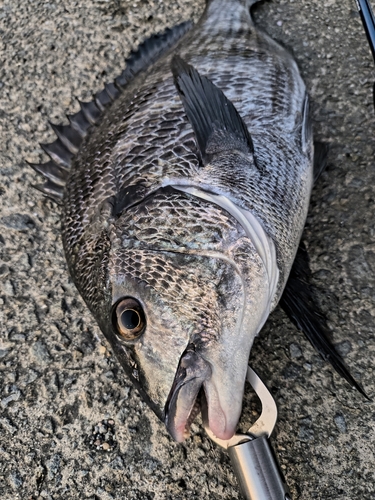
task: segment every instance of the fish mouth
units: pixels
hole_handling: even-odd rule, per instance
[[[200,412],[204,421],[217,437],[224,439],[229,439],[234,434],[237,421],[232,425],[227,426],[228,420],[225,413],[221,407],[218,392],[212,382],[212,368],[209,362],[196,352],[194,346],[190,345],[185,351],[181,357],[174,381],[165,406],[165,422],[167,429],[170,434],[177,442],[181,442],[189,437],[190,427],[193,422]]]

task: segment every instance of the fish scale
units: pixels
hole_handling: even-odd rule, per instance
[[[184,440],[199,398],[209,431],[224,440],[234,434],[241,410],[250,346],[278,301],[317,349],[355,387],[365,394],[327,340],[327,322],[316,314],[312,290],[308,287],[308,261],[300,249],[287,284],[306,218],[313,177],[325,167],[326,148],[319,146],[313,166],[314,149],[305,87],[295,62],[287,51],[255,27],[249,14],[250,0],[211,0],[196,28],[185,22],[147,40],[129,58],[124,72],[89,102],[80,103],[81,111],[69,117],[70,126],[53,126],[58,140],[44,147],[52,161],[32,167],[48,180],[38,188],[62,204],[62,234],[65,253],[72,278],[129,377],[175,439]]]
[[[62,232],[65,252],[74,281],[107,337],[120,353],[123,342],[113,338],[111,311],[127,295],[139,301],[147,318],[147,326],[140,339],[125,346],[132,360],[131,367],[124,366],[131,377],[136,364],[137,377],[132,377],[162,419],[169,413],[166,404],[186,344],[194,344],[209,367],[211,378],[204,386],[213,429],[225,436],[234,429],[240,410],[248,356],[253,340],[280,297],[292,264],[305,221],[312,182],[312,141],[308,126],[305,88],[295,63],[287,52],[254,27],[244,2],[212,0],[199,24],[184,36],[173,51],[162,56],[154,65],[127,83],[126,87],[86,136],[73,160],[63,199]],[[214,155],[219,142],[228,144],[228,154],[220,155],[218,161],[206,162],[170,68],[174,52],[213,83],[211,95],[222,101],[227,99],[233,103],[250,133],[252,145],[246,154],[246,144],[224,131],[222,140],[210,146]],[[181,439],[182,425],[176,423],[172,436]],[[93,109],[92,121],[97,120],[97,111]],[[229,387],[234,384],[238,387],[236,394]],[[177,207],[184,206],[184,216]],[[181,421],[177,410],[175,422]],[[170,347],[165,351],[166,338]]]
[[[247,11],[236,8],[231,19],[207,15],[208,20],[203,20],[199,26],[198,36],[190,36],[180,54],[213,80],[239,108],[257,146],[257,159],[265,164],[270,178],[257,179],[256,184],[238,185],[231,179],[230,192],[236,202],[254,211],[275,239],[283,278],[280,282],[279,296],[283,288],[290,266],[295,254],[296,244],[300,237],[303,225],[299,221],[304,217],[290,217],[301,211],[306,215],[311,180],[307,178],[301,183],[301,174],[308,169],[312,159],[302,155],[296,158],[296,147],[289,144],[297,139],[292,134],[301,124],[305,94],[304,87],[294,63],[288,54],[267,37],[256,30],[249,24]],[[90,191],[83,209],[90,211],[90,201],[96,204],[115,194],[121,186],[141,185],[145,193],[158,187],[161,181],[169,178],[192,177],[196,174],[199,164],[189,124],[174,89],[173,81],[169,75],[170,56],[145,77],[140,89],[128,103],[131,90],[118,101],[107,131],[105,119],[100,127],[91,137],[91,142],[97,151],[98,136],[105,137],[104,151],[94,159],[83,147],[76,161],[79,166],[75,174],[81,178],[72,179],[71,186],[84,184],[83,176],[92,171],[101,172],[99,193]],[[236,31],[238,35],[223,45],[223,33],[229,30],[232,36]],[[67,205],[76,210],[78,204],[68,186],[68,195],[72,196]],[[283,171],[284,161],[286,154],[296,163]],[[265,125],[273,127],[271,142],[265,138]],[[281,204],[272,211],[275,192]],[[109,162],[115,172],[103,174]],[[211,72],[220,58],[220,72]],[[274,143],[276,138],[280,143],[270,152],[270,144]],[[296,192],[296,179],[300,182],[300,191]],[[289,202],[291,207],[285,215],[285,205]],[[278,50],[269,55],[269,46]],[[224,181],[224,186],[217,186],[226,190],[228,183]],[[245,53],[241,57],[241,46],[245,47]],[[174,147],[176,142],[180,146],[177,153]],[[108,150],[108,163],[103,161]],[[111,177],[114,183],[106,182],[106,178]],[[293,200],[290,195],[292,188],[295,195]],[[229,57],[235,49],[237,56]],[[266,152],[262,144],[268,145]],[[215,13],[220,10],[215,5]],[[237,77],[241,82],[236,85]],[[115,135],[110,128],[116,129]],[[226,78],[222,75],[233,75]]]
[[[166,194],[159,194],[155,196],[152,203],[138,205],[121,216],[117,222],[118,234],[122,239],[122,245],[139,246],[143,243],[153,247],[173,251],[209,250],[218,251],[225,251],[233,242],[245,235],[243,230],[236,220],[223,210],[217,209],[212,210],[212,204],[190,197],[182,193],[174,192]]]

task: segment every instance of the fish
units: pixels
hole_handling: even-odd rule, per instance
[[[129,378],[175,440],[181,442],[188,437],[191,424],[200,412],[210,430],[221,440],[233,437],[241,414],[245,380],[251,346],[271,313],[279,303],[325,359],[358,390],[365,394],[329,341],[327,323],[319,313],[312,291],[307,253],[300,245],[313,185],[326,163],[327,147],[314,143],[307,90],[295,61],[289,52],[255,26],[250,11],[257,0],[210,0],[197,26],[187,21],[147,39],[128,59],[125,70],[89,102],[80,102],[81,111],[68,117],[69,125],[52,125],[58,140],[41,146],[51,159],[47,163],[31,165],[46,181],[35,187],[61,205],[63,246],[72,279]]]

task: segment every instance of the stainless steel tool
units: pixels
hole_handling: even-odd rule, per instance
[[[262,413],[246,434],[237,433],[229,440],[222,440],[217,438],[208,427],[204,427],[208,436],[217,444],[228,452],[243,496],[247,500],[291,500],[289,491],[271,446],[269,439],[277,420],[277,408],[273,397],[255,371],[249,366],[247,372],[247,379],[262,403]]]

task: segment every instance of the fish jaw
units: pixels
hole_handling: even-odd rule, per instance
[[[199,406],[198,397],[203,385],[211,376],[211,367],[205,360],[190,347],[188,348],[181,358],[172,388],[166,404],[165,416],[165,423],[168,431],[177,442],[181,442],[188,437],[190,425],[199,412]]]
[[[228,440],[235,434],[241,412],[249,356],[254,339],[267,319],[270,308],[270,299],[269,295],[270,285],[265,267],[259,255],[247,246],[238,248],[243,252],[245,248],[248,250],[246,262],[252,268],[247,273],[247,278],[242,277],[242,284],[233,280],[223,280],[220,296],[226,301],[221,313],[221,330],[218,336],[207,343],[191,338],[191,343],[196,349],[191,348],[182,355],[165,409],[167,429],[174,439],[181,442],[189,435],[189,427],[198,412],[199,406],[206,425],[218,439]]]
[[[165,423],[168,431],[177,442],[183,442],[189,435],[189,429],[196,416],[202,411],[202,415],[212,432],[221,439],[230,439],[235,433],[241,410],[243,391],[239,390],[231,397],[230,405],[223,401],[215,383],[212,379],[212,366],[201,355],[197,353],[190,346],[181,358],[172,388],[166,405],[165,416]]]
[[[241,391],[241,382],[234,384],[235,391],[233,391],[233,383],[225,384],[229,391],[223,390],[222,381],[218,380],[213,375],[214,369],[211,364],[189,346],[181,358],[172,388],[166,404],[165,413],[165,425],[171,436],[178,442],[184,441],[189,435],[190,426],[201,410],[204,421],[213,433],[220,439],[230,439],[235,433],[242,407],[243,387]]]
[[[218,438],[224,440],[228,440],[235,434],[241,414],[245,379],[240,375],[237,383],[230,382],[224,389],[222,380],[216,381],[216,377],[213,376],[204,386],[204,390],[206,405],[202,405],[202,417],[206,425],[213,433]],[[247,369],[247,360],[245,366]]]

